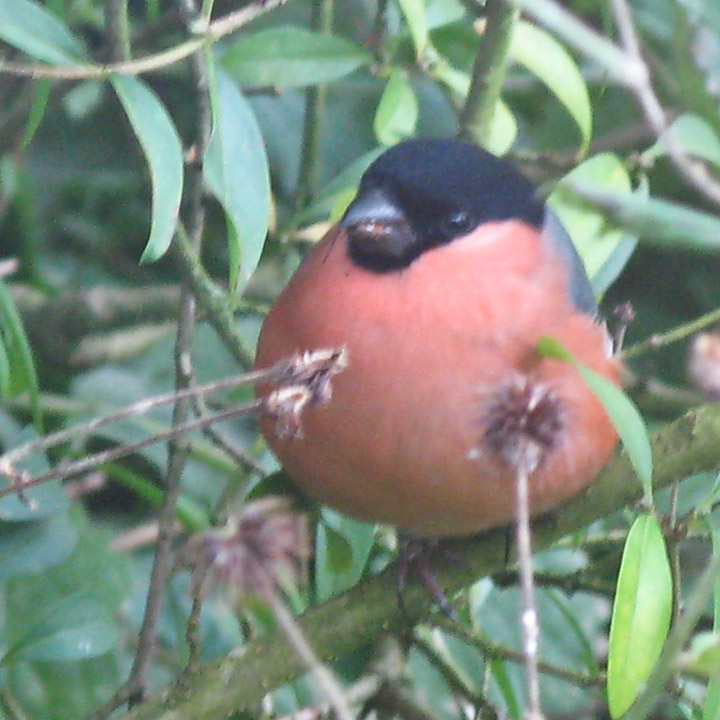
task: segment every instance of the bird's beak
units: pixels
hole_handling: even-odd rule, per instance
[[[392,197],[382,189],[374,188],[360,193],[349,206],[340,222],[340,226],[346,230],[352,248],[358,255],[378,258],[399,259],[406,255],[410,247],[416,243],[416,238],[404,214]]]

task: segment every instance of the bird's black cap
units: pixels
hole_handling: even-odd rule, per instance
[[[540,229],[544,219],[544,203],[537,198],[533,186],[509,163],[469,143],[451,139],[414,139],[397,144],[385,152],[368,168],[361,181],[358,193],[341,223],[349,232],[351,257],[360,265],[377,272],[393,271],[408,265],[426,250],[467,234],[484,222],[518,219]]]
[[[340,223],[347,230],[349,255],[355,264],[371,272],[388,273],[406,268],[424,252],[468,234],[482,223],[515,219],[537,228],[568,266],[570,295],[579,309],[592,314],[597,310],[594,295],[582,262],[560,222],[538,197],[534,188],[511,163],[493,155],[472,144],[453,139],[412,139],[393,146],[376,159],[363,175],[357,194]]]

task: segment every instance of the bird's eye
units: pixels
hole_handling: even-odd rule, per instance
[[[448,231],[454,234],[466,231],[470,228],[471,220],[470,214],[463,210],[455,211],[446,216],[444,223]]]

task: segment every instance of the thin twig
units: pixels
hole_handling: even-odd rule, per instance
[[[568,574],[556,572],[534,572],[536,586],[557,588],[567,595],[571,595],[577,592],[600,595],[606,597],[613,597],[615,589],[611,584],[591,580],[585,577],[586,573],[585,568]],[[494,575],[493,580],[496,586],[501,588],[519,583],[519,572],[515,570],[505,570]]]
[[[637,343],[623,350],[621,356],[623,360],[635,357],[648,351],[660,348],[681,340],[705,328],[720,322],[720,309],[716,309],[689,322],[678,326],[665,333],[652,335],[643,341]]]
[[[211,416],[191,421],[174,426],[165,432],[158,433],[135,443],[120,446],[95,453],[79,460],[62,465],[28,479],[20,476],[17,485],[0,489],[0,497],[15,493],[19,489],[24,490],[58,478],[68,477],[86,472],[96,467],[129,455],[153,444],[171,440],[179,435],[203,428],[208,424],[256,414],[263,406],[263,400],[256,401],[224,410]],[[11,472],[4,468],[0,471],[12,477]]]
[[[625,86],[635,94],[648,124],[665,145],[673,163],[690,185],[715,204],[720,206],[720,181],[710,173],[704,164],[690,157],[685,148],[668,125],[666,115],[652,86],[649,69],[642,56],[630,9],[626,0],[612,0],[612,6],[623,48],[619,47],[578,19],[554,0],[511,0],[517,5],[573,47],[605,68],[614,80]]]
[[[193,676],[185,693],[167,692],[159,694],[131,713],[122,716],[121,720],[193,720],[200,716],[207,720],[222,720],[245,709],[251,710],[269,692],[291,681],[305,670],[297,658],[287,652],[287,645],[277,634],[269,633],[248,643],[242,653],[206,662]],[[398,607],[396,582],[397,566],[391,566],[379,575],[367,579],[343,595],[308,610],[299,621],[320,660],[330,662],[369,643],[382,634],[406,627],[406,619]],[[655,459],[654,487],[659,489],[691,474],[715,468],[720,460],[720,407],[706,406],[691,411],[653,435],[653,455]],[[562,506],[561,511],[533,522],[535,548],[541,549],[640,498],[642,493],[626,454],[620,453],[614,457],[591,487]],[[452,544],[458,562],[447,563],[447,555],[433,557],[439,581],[450,595],[485,575],[499,571],[506,563],[507,529],[500,528]],[[423,588],[409,587],[404,599],[411,617],[429,617],[435,604]]]
[[[464,699],[475,707],[484,708],[490,704],[489,700],[482,694],[469,687],[465,681],[458,673],[455,668],[451,666],[431,642],[425,637],[420,628],[416,628],[413,638],[413,643],[423,654],[432,667],[440,674],[451,690],[457,696]]]
[[[627,57],[631,62],[643,67],[643,71],[635,76],[635,81],[631,86],[641,106],[647,122],[664,144],[673,163],[689,184],[716,205],[720,205],[720,181],[710,173],[705,164],[690,157],[686,149],[669,126],[666,114],[652,86],[649,69],[642,56],[639,39],[634,24],[631,10],[627,0],[612,0],[612,8],[619,35]]]
[[[429,622],[434,626],[462,640],[469,645],[475,647],[486,656],[490,658],[518,663],[525,663],[525,654],[494,642],[480,633],[436,614],[430,618]],[[539,660],[538,669],[543,674],[558,678],[576,686],[586,688],[603,686],[606,678],[602,672],[594,675],[565,668]]]
[[[113,62],[123,62],[131,59],[131,49],[130,30],[128,18],[128,0],[105,0],[105,34],[109,48],[108,57]]]
[[[43,64],[30,65],[0,60],[0,74],[5,74],[37,78],[44,77],[72,80],[103,78],[111,74],[138,75],[162,69],[187,58],[199,50],[214,43],[247,24],[262,14],[286,4],[289,0],[261,0],[258,2],[244,7],[210,23],[202,34],[163,51],[140,58],[124,62],[94,65],[93,64],[57,67]]]
[[[185,229],[181,224],[174,238],[172,249],[185,278],[191,285],[199,304],[206,310],[208,320],[239,365],[244,368],[252,367],[252,355],[237,327],[227,295],[212,281],[192,251],[192,247]]]
[[[181,479],[189,453],[189,444],[185,434],[174,434],[169,443],[168,466],[165,481],[165,500],[158,515],[158,539],[148,589],[144,614],[134,659],[128,683],[133,692],[130,705],[140,702],[144,697],[155,649],[157,630],[161,615],[167,584],[173,565],[173,543],[175,536],[176,505],[181,493]],[[194,384],[193,344],[196,324],[196,299],[191,282],[186,277],[181,286],[178,326],[174,352],[174,364],[176,391],[185,391]],[[206,59],[203,48],[199,48],[191,57],[190,63],[195,107],[195,122],[193,142],[196,158],[205,158],[212,127]],[[199,264],[205,223],[201,160],[186,167],[182,213],[192,254]],[[190,398],[180,398],[174,404],[172,420],[173,429],[186,423],[191,410]],[[189,34],[199,17],[193,0],[176,0]]]
[[[203,428],[203,432],[212,442],[223,450],[239,467],[248,472],[265,472],[262,464],[235,444],[221,429],[214,426],[214,424],[208,424]],[[202,397],[195,394],[192,398],[194,412],[198,418],[206,417],[212,414],[207,405]]]
[[[520,574],[522,603],[521,622],[523,637],[523,651],[525,659],[527,698],[528,707],[526,717],[533,720],[538,720],[543,717],[540,702],[538,654],[539,628],[537,610],[535,606],[530,522],[529,480],[531,463],[521,460],[516,465],[515,491],[516,495],[515,513],[518,561]]]
[[[345,694],[332,673],[317,657],[314,651],[294,617],[289,611],[276,591],[272,591],[268,599],[276,619],[286,638],[305,665],[307,670],[312,672],[321,690],[332,706],[337,720],[354,720],[354,715],[349,706]]]
[[[288,371],[288,360],[283,360],[269,368],[249,372],[180,390],[144,399],[111,413],[94,418],[84,423],[67,428],[13,448],[0,456],[0,474],[7,472],[6,468],[13,468],[20,461],[34,453],[45,451],[61,444],[87,436],[99,429],[113,423],[138,415],[146,414],[152,410],[175,402],[179,399],[184,399],[244,386],[253,385],[259,382],[271,382],[280,378]],[[216,422],[215,415],[207,422]]]
[[[194,569],[191,577],[192,599],[191,610],[187,620],[185,636],[188,649],[188,660],[186,666],[177,681],[179,685],[183,684],[185,678],[196,672],[201,657],[202,643],[200,619],[205,592],[205,588],[207,577],[207,566],[200,565]]]
[[[519,11],[506,0],[487,0],[485,7],[486,26],[475,58],[470,88],[460,118],[459,137],[486,147],[491,134],[492,123],[497,102],[500,96],[507,69],[508,50],[513,30]]]
[[[208,417],[204,417],[175,426],[164,432],[156,434],[135,443],[109,449],[32,477],[25,470],[18,470],[0,456],[0,473],[5,474],[11,481],[11,486],[0,490],[0,497],[16,492],[20,492],[47,481],[88,471],[98,466],[112,461],[155,443],[171,439],[179,435],[203,428],[208,424],[251,415],[266,411],[278,419],[282,431],[287,433],[298,432],[302,413],[308,406],[312,407],[327,401],[330,395],[329,378],[341,371],[348,365],[347,352],[343,349],[321,349],[316,351],[295,356],[291,361],[286,374],[275,391],[264,397],[243,405],[235,406]]]

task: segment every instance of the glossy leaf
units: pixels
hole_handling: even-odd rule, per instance
[[[628,535],[623,553],[613,609],[609,642],[607,687],[609,710],[612,718],[619,718],[632,704],[649,676],[660,654],[668,632],[672,608],[672,579],[663,534],[658,522],[652,515],[639,515],[635,521]]]
[[[397,0],[409,28],[415,48],[417,58],[422,58],[429,44],[429,32],[428,28],[425,4],[424,0]]]
[[[374,132],[380,143],[386,146],[390,146],[413,135],[415,131],[418,117],[418,105],[414,91],[404,71],[400,69],[394,69],[389,78],[380,100],[374,119]]]
[[[234,293],[241,293],[258,264],[266,236],[270,217],[270,183],[267,157],[262,136],[251,108],[240,90],[227,73],[216,67],[211,95],[213,101],[214,127],[204,164],[204,177],[209,188],[225,210],[232,230],[229,234],[230,256],[237,259],[231,268],[230,286]]]
[[[545,336],[538,342],[538,350],[543,356],[555,358],[573,364],[589,387],[601,402],[620,437],[625,449],[642,484],[646,501],[652,505],[652,451],[646,426],[636,407],[623,391],[604,377],[596,373],[575,360],[572,355],[563,345],[553,338]]]
[[[509,56],[539,78],[565,107],[577,125],[581,138],[581,154],[587,151],[592,135],[592,112],[586,83],[575,61],[562,45],[548,33],[535,26],[523,21],[518,21],[514,28],[509,50]]]
[[[16,395],[22,392],[28,392],[32,408],[34,425],[38,432],[42,432],[42,421],[39,404],[39,391],[38,380],[32,350],[25,331],[22,320],[13,300],[5,284],[0,279],[0,331],[3,336],[10,368],[10,394]]]
[[[710,125],[697,115],[683,114],[674,121],[669,130],[689,154],[710,162],[720,168],[720,139]],[[658,158],[667,154],[666,142],[660,139],[641,155],[645,163],[650,163]]]
[[[102,656],[70,663],[21,662],[8,664],[3,675],[7,682],[8,692],[18,699],[25,718],[41,718],[45,720],[66,720],[88,716],[109,699],[114,689],[120,686],[127,673],[127,665],[114,652]]]
[[[96,602],[81,593],[77,593],[44,605],[35,618],[35,622],[24,635],[13,642],[2,659],[3,663],[32,660],[39,661],[70,662],[101,655],[114,648],[118,640],[118,629],[108,612]]]
[[[44,571],[64,561],[75,547],[78,536],[75,527],[68,517],[66,513],[58,513],[45,520],[8,523],[0,523],[0,580]]]
[[[601,211],[586,206],[580,207],[577,202],[564,188],[565,183],[582,183],[624,194],[630,195],[631,191],[630,177],[620,157],[610,153],[600,153],[582,163],[565,176],[548,199],[549,205],[556,213],[571,237],[575,246],[583,259],[588,275],[592,278],[600,271],[622,241],[624,233],[622,229],[607,223],[606,219]]]
[[[662,246],[670,246],[676,249],[683,248],[707,252],[716,252],[720,246],[720,217],[699,211],[687,206],[664,200],[646,197],[638,194],[629,194],[607,191],[586,183],[563,181],[562,186],[573,195],[571,201],[583,208],[596,207],[610,220],[636,233],[650,243]]]
[[[183,185],[183,160],[181,143],[173,122],[164,106],[155,93],[143,82],[135,77],[114,75],[111,81],[143,150],[149,167],[152,189],[152,210],[150,236],[140,262],[152,262],[163,256],[169,247],[177,224]]]
[[[322,514],[323,522],[318,525],[318,536],[316,566],[316,589],[319,601],[323,601],[351,587],[358,581],[365,569],[375,536],[375,525],[361,522],[323,507]]]
[[[245,35],[232,43],[221,59],[222,64],[235,80],[246,86],[265,87],[301,87],[330,82],[339,79],[360,67],[372,63],[372,55],[363,48],[343,38],[311,32],[299,27],[284,26],[272,28]]]
[[[87,53],[82,43],[57,16],[37,3],[30,0],[0,0],[0,39],[39,60],[56,65],[70,65],[87,62]]]

